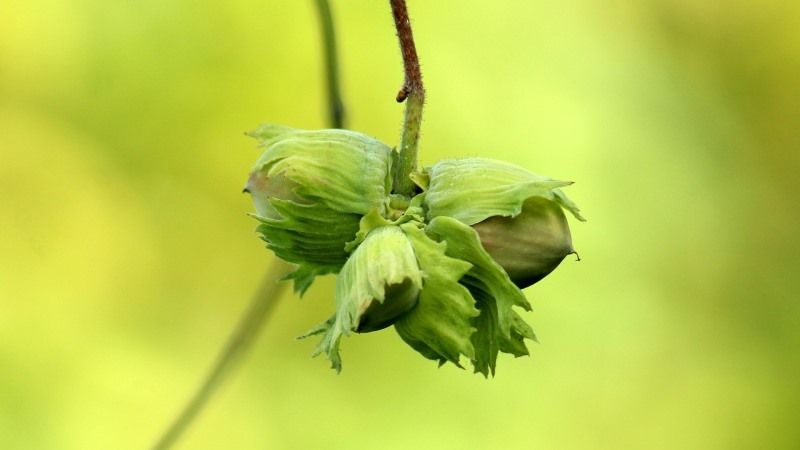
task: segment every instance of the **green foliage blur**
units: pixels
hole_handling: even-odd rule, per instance
[[[791,449],[800,444],[800,328],[797,175],[800,163],[800,3],[779,0],[718,2],[700,0],[437,2],[409,0],[428,96],[420,151],[423,164],[465,155],[505,159],[547,176],[577,182],[565,191],[584,210],[588,223],[571,222],[580,263],[569,257],[551,276],[525,291],[535,310],[525,316],[540,338],[531,358],[501,358],[493,381],[449,365],[440,368],[408,349],[391,329],[343,341],[344,370],[338,377],[323,358],[310,359],[315,342],[293,339],[333,312],[333,278],[321,279],[301,301],[287,294],[247,358],[177,448],[224,449]],[[242,133],[265,121],[317,129],[326,125],[318,22],[312,1],[109,1],[7,0],[0,3],[0,449],[148,449],[199,382],[257,286],[272,257],[255,235],[249,198],[240,193],[258,150]],[[387,1],[334,1],[349,127],[397,144],[403,107],[393,101],[403,75]]]

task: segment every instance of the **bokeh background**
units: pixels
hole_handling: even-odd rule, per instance
[[[449,156],[478,155],[513,161],[543,175],[577,182],[566,190],[590,221],[573,224],[573,238],[582,260],[567,259],[553,275],[525,291],[536,309],[525,316],[541,337],[530,358],[501,358],[494,380],[425,360],[403,344],[392,330],[352,337],[343,342],[344,370],[338,377],[323,358],[310,359],[315,342],[293,339],[332,312],[333,278],[321,279],[301,301],[286,294],[249,355],[177,449],[529,449],[795,449],[800,445],[800,329],[797,176],[800,164],[800,3],[789,1],[580,1],[429,2],[410,0],[428,94],[420,153],[424,165]],[[318,22],[312,1],[190,1],[6,0],[0,3],[0,449],[144,449],[150,446],[201,379],[272,260],[255,235],[248,197],[239,193],[258,151],[243,132],[267,121],[314,129],[326,125]],[[349,126],[395,144],[403,111],[393,98],[403,78],[387,1],[334,1]]]

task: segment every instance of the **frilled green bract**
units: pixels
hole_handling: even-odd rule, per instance
[[[536,339],[532,329],[521,319],[513,307],[519,307],[529,311],[531,307],[521,290],[513,284],[506,273],[488,254],[481,245],[478,234],[473,229],[450,217],[442,216],[433,219],[427,228],[429,234],[447,243],[447,255],[462,260],[469,261],[474,265],[460,282],[468,289],[475,301],[480,314],[473,323],[477,331],[471,338],[477,353],[472,361],[475,371],[486,375],[490,372],[494,374],[498,351],[520,356],[529,354],[522,338]]]
[[[253,132],[265,150],[252,172],[246,189],[253,197],[260,234],[277,256],[299,265],[293,276],[296,290],[302,293],[319,273],[337,273],[334,315],[303,336],[322,335],[314,355],[325,353],[337,371],[341,370],[340,342],[347,335],[379,330],[392,325],[403,340],[426,358],[463,367],[462,360],[469,360],[476,372],[494,375],[499,352],[527,356],[526,339],[536,340],[533,330],[518,313],[532,308],[520,289],[542,278],[573,250],[564,208],[583,221],[577,208],[558,188],[571,184],[536,175],[515,165],[489,159],[475,158],[442,161],[412,177],[421,189],[412,199],[391,192],[391,168],[394,154],[389,147],[365,135],[345,130],[300,131],[281,126],[264,126]]]
[[[256,211],[254,217],[261,222],[258,231],[277,256],[300,267],[290,277],[295,278],[295,290],[301,293],[310,285],[315,275],[339,271],[349,256],[344,246],[355,237],[361,217],[373,209],[384,211],[391,184],[392,150],[381,142],[362,134],[345,130],[296,130],[283,126],[265,125],[249,134],[259,140],[264,151],[251,172],[245,191],[252,195]]]
[[[460,355],[474,360],[476,351],[470,336],[476,331],[473,323],[479,312],[469,291],[459,282],[472,267],[471,262],[447,256],[447,243],[434,241],[426,234],[419,222],[411,222],[401,226],[411,240],[419,265],[425,276],[425,282],[417,307],[401,318],[395,324],[395,329],[404,341],[428,359],[438,360],[441,364],[448,361],[460,367]]]
[[[579,220],[584,220],[575,204],[568,199],[558,188],[571,185],[572,182],[555,180],[535,174],[513,164],[486,158],[465,158],[440,161],[427,171],[428,183],[426,205],[429,219],[439,216],[450,216],[468,225],[472,225],[492,216],[515,216],[522,212],[523,203],[526,199],[536,196],[554,201],[569,211]]]
[[[559,188],[573,183],[550,179],[530,172],[516,165],[485,158],[466,158],[441,161],[429,169],[421,180],[427,187],[425,204],[428,222],[437,217],[450,217],[474,228],[478,233],[484,249],[506,272],[519,288],[526,287],[538,281],[554,270],[568,254],[575,253],[568,224],[563,209],[567,210],[579,220],[584,221],[577,207]]]
[[[372,331],[388,326],[416,305],[419,292],[423,288],[422,274],[410,242],[400,228],[395,226],[384,226],[371,231],[361,245],[354,251],[338,275],[336,286],[336,314],[327,321],[311,331],[307,335],[324,333],[323,339],[314,354],[326,353],[337,371],[341,370],[341,359],[339,353],[339,344],[341,337],[349,334],[353,331]]]

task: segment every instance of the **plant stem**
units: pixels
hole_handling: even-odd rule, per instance
[[[408,16],[405,0],[389,0],[396,28],[403,60],[405,77],[404,82],[396,97],[397,102],[406,101],[405,117],[400,142],[398,160],[393,173],[393,192],[407,196],[413,195],[416,187],[410,176],[417,168],[418,143],[425,95],[419,62],[413,38],[410,20]]]
[[[281,281],[283,275],[291,268],[288,264],[277,258],[270,267],[242,317],[202,383],[182,410],[152,448],[152,450],[165,450],[171,447],[185,431],[210,399],[213,394],[249,348],[257,336],[258,332],[269,317],[287,284]]]
[[[170,448],[188,428],[237,363],[250,347],[260,330],[268,319],[287,283],[281,281],[282,275],[292,269],[288,264],[277,258],[266,273],[259,287],[242,317],[202,383],[178,415],[157,441],[151,450],[165,450]],[[327,0],[316,0],[321,22],[326,71],[326,81],[328,96],[330,125],[334,128],[344,128],[344,107],[339,87],[339,73],[334,28],[331,11]]]
[[[335,35],[331,9],[328,0],[316,0],[321,26],[324,56],[326,85],[328,96],[329,120],[333,128],[344,128],[345,111],[340,88],[339,73],[339,68]]]

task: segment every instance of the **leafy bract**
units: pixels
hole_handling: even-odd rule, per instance
[[[371,211],[385,211],[391,183],[392,150],[377,140],[362,134],[345,130],[321,130],[317,131],[295,130],[284,126],[266,125],[249,134],[259,140],[264,150],[251,173],[245,190],[251,194],[257,211],[254,217],[261,222],[257,230],[270,248],[282,259],[299,265],[298,271],[288,277],[295,279],[295,291],[302,294],[318,274],[338,272],[347,259],[352,248],[346,248],[346,244],[356,237],[362,216]]]
[[[469,291],[458,282],[473,266],[468,262],[450,257],[446,253],[446,243],[432,241],[416,223],[410,222],[401,226],[408,236],[411,242],[424,277],[423,287],[417,306],[395,323],[395,329],[404,341],[428,359],[437,360],[440,364],[449,361],[460,367],[460,354],[473,360],[475,351],[470,338],[475,330],[471,320],[479,314]]]
[[[452,217],[468,225],[472,225],[493,216],[516,216],[521,212],[523,202],[529,197],[540,196],[557,202],[579,219],[583,220],[577,207],[558,188],[570,185],[572,182],[555,180],[535,174],[517,165],[486,158],[464,158],[440,161],[428,169],[426,200],[429,220],[441,216]]]
[[[295,193],[312,202],[318,202],[335,211],[345,213],[365,214],[375,207],[382,207],[391,187],[392,149],[379,141],[360,133],[347,130],[286,130],[268,138],[260,144],[265,149],[252,171],[265,172],[267,177],[273,177],[280,174],[295,183]]]
[[[472,337],[475,353],[473,364],[475,371],[485,375],[494,374],[497,355],[500,350],[518,356],[527,353],[523,339],[535,339],[532,329],[519,317],[512,307],[520,307],[527,310],[531,308],[523,293],[515,286],[506,273],[486,252],[482,247],[477,233],[472,228],[453,218],[440,216],[433,219],[426,228],[427,233],[437,240],[445,241],[447,256],[472,263],[472,268],[461,278],[460,283],[468,289],[475,301],[480,314],[473,323],[477,330]]]
[[[359,228],[360,216],[356,214],[339,213],[319,204],[298,204],[290,200],[272,199],[271,204],[279,214],[277,218],[254,216],[260,223],[257,229],[269,248],[275,252],[277,256],[289,262],[316,268],[326,268],[322,272],[337,272],[347,259],[348,253],[345,249],[345,243],[354,238]]]
[[[360,329],[366,321],[368,330],[379,329],[390,324],[417,304],[417,296],[423,285],[422,274],[419,267],[410,241],[399,227],[387,226],[372,230],[361,245],[354,251],[338,275],[336,287],[336,311],[333,317],[307,334],[325,333],[314,354],[325,353],[331,361],[333,369],[341,371],[341,358],[339,352],[339,344],[342,337]]]

